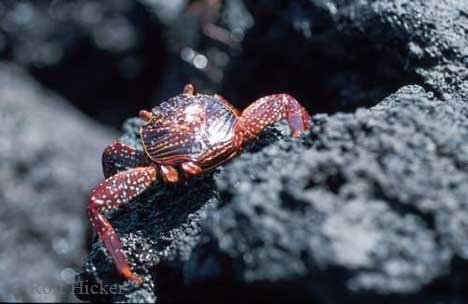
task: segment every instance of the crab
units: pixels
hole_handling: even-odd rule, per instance
[[[166,183],[177,183],[193,176],[197,176],[218,166],[241,152],[243,145],[255,139],[263,129],[283,119],[287,120],[293,137],[299,137],[310,125],[310,116],[304,107],[294,98],[287,94],[276,94],[263,97],[256,101],[241,112],[220,95],[206,95],[197,93],[190,83],[184,87],[183,93],[163,102],[150,111],[140,110],[140,116],[144,121],[140,134],[143,151],[117,141],[105,148],[102,157],[103,172],[106,179],[92,190],[87,209],[93,229],[103,242],[119,273],[125,278],[140,284],[144,281],[131,270],[117,234],[108,218],[109,213],[122,207],[141,194],[158,180],[162,180]]]

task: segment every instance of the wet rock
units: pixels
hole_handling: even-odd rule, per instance
[[[5,302],[28,301],[76,301],[72,292],[74,270],[82,261],[85,251],[85,245],[88,226],[85,215],[86,198],[92,185],[98,181],[102,175],[98,165],[101,152],[111,137],[110,133],[80,114],[55,95],[44,89],[35,82],[22,70],[10,64],[0,63],[0,264],[3,275],[0,281],[0,301]]]
[[[259,97],[274,92],[285,91],[298,97],[314,113],[352,111],[359,107],[370,107],[402,86],[409,84],[418,84],[435,93],[442,100],[468,97],[466,58],[468,54],[466,28],[468,24],[466,3],[462,1],[406,1],[371,0],[357,1],[326,0],[296,1],[245,1],[247,7],[254,18],[254,26],[248,33],[242,44],[243,51],[231,66],[225,78],[223,93],[242,107]]]

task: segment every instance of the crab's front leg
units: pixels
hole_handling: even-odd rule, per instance
[[[125,254],[123,253],[120,241],[115,231],[110,222],[106,219],[106,214],[113,210],[118,209],[140,194],[157,180],[157,170],[153,167],[138,167],[126,171],[120,172],[107,179],[96,187],[92,192],[87,211],[94,230],[103,242],[114,262],[118,272],[126,278],[142,284],[142,280],[136,274],[132,272],[127,262]]]
[[[244,132],[244,137],[247,141],[253,139],[264,129],[268,126],[273,124],[283,119],[287,119],[293,137],[298,137],[304,131],[310,127],[310,116],[305,108],[299,104],[298,100],[287,94],[276,94],[264,97],[256,101],[244,110],[240,118],[241,127]]]

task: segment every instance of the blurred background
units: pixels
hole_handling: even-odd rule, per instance
[[[79,268],[87,251],[91,233],[85,214],[86,197],[90,190],[101,178],[100,155],[104,147],[116,138],[124,120],[179,93],[187,82],[193,83],[199,91],[206,93],[220,93],[241,109],[263,95],[279,92],[287,92],[297,97],[313,113],[351,111],[360,106],[370,106],[405,83],[418,82],[416,74],[406,70],[398,53],[389,54],[377,48],[369,48],[363,36],[360,44],[352,44],[333,24],[335,7],[326,1],[289,1],[153,0],[1,0],[0,5],[0,270],[0,301],[58,301],[75,300],[71,288],[74,278],[74,269]]]

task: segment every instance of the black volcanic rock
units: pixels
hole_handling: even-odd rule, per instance
[[[112,137],[110,133],[65,103],[65,101],[40,86],[23,70],[13,65],[0,62],[0,268],[3,274],[0,280],[0,302],[47,302],[76,301],[71,290],[75,268],[81,263],[85,253],[86,238],[89,226],[85,214],[87,197],[92,186],[102,178],[101,169],[97,166],[103,149]]]
[[[466,198],[468,182],[466,150],[468,135],[468,108],[465,103],[453,101],[446,103],[433,98],[421,88],[416,86],[404,88],[369,110],[359,110],[354,114],[320,115],[315,117],[310,146],[302,146],[281,140],[256,153],[246,153],[227,166],[217,182],[224,207],[210,214],[204,224],[199,243],[186,266],[185,279],[204,299],[267,300],[285,301],[290,298],[321,303],[372,303],[395,299],[402,303],[436,303],[440,300],[445,303],[466,299],[466,262],[450,267],[459,258],[467,260],[468,219]],[[209,287],[221,284],[226,288],[214,291]]]
[[[385,0],[312,0],[308,1],[294,0],[251,1],[245,0],[246,5],[254,18],[255,25],[247,34],[242,44],[243,52],[231,66],[225,77],[223,93],[236,103],[244,106],[259,97],[274,92],[285,91],[298,97],[314,113],[342,111],[352,111],[361,106],[369,107],[377,103],[389,94],[408,84],[418,84],[433,92],[442,100],[450,100],[454,98],[468,98],[468,69],[468,41],[465,29],[468,25],[468,5],[466,1],[412,0],[393,1]]]
[[[270,129],[241,155],[228,164],[212,179],[210,175],[173,188],[159,185],[131,204],[128,210],[113,218],[129,258],[138,273],[144,274],[148,282],[140,288],[119,279],[100,241],[96,242],[78,282],[117,284],[129,292],[99,299],[113,300],[178,301],[201,299],[205,301],[258,301],[295,299],[329,303],[397,300],[404,304],[422,300],[427,303],[462,301],[466,295],[464,291],[467,252],[468,216],[465,212],[468,180],[465,142],[468,138],[468,105],[459,101],[442,102],[417,86],[409,86],[400,90],[371,109],[361,109],[353,114],[319,115],[314,117],[312,131],[300,141],[293,141],[279,129]],[[131,141],[137,133],[127,126],[126,142]]]

